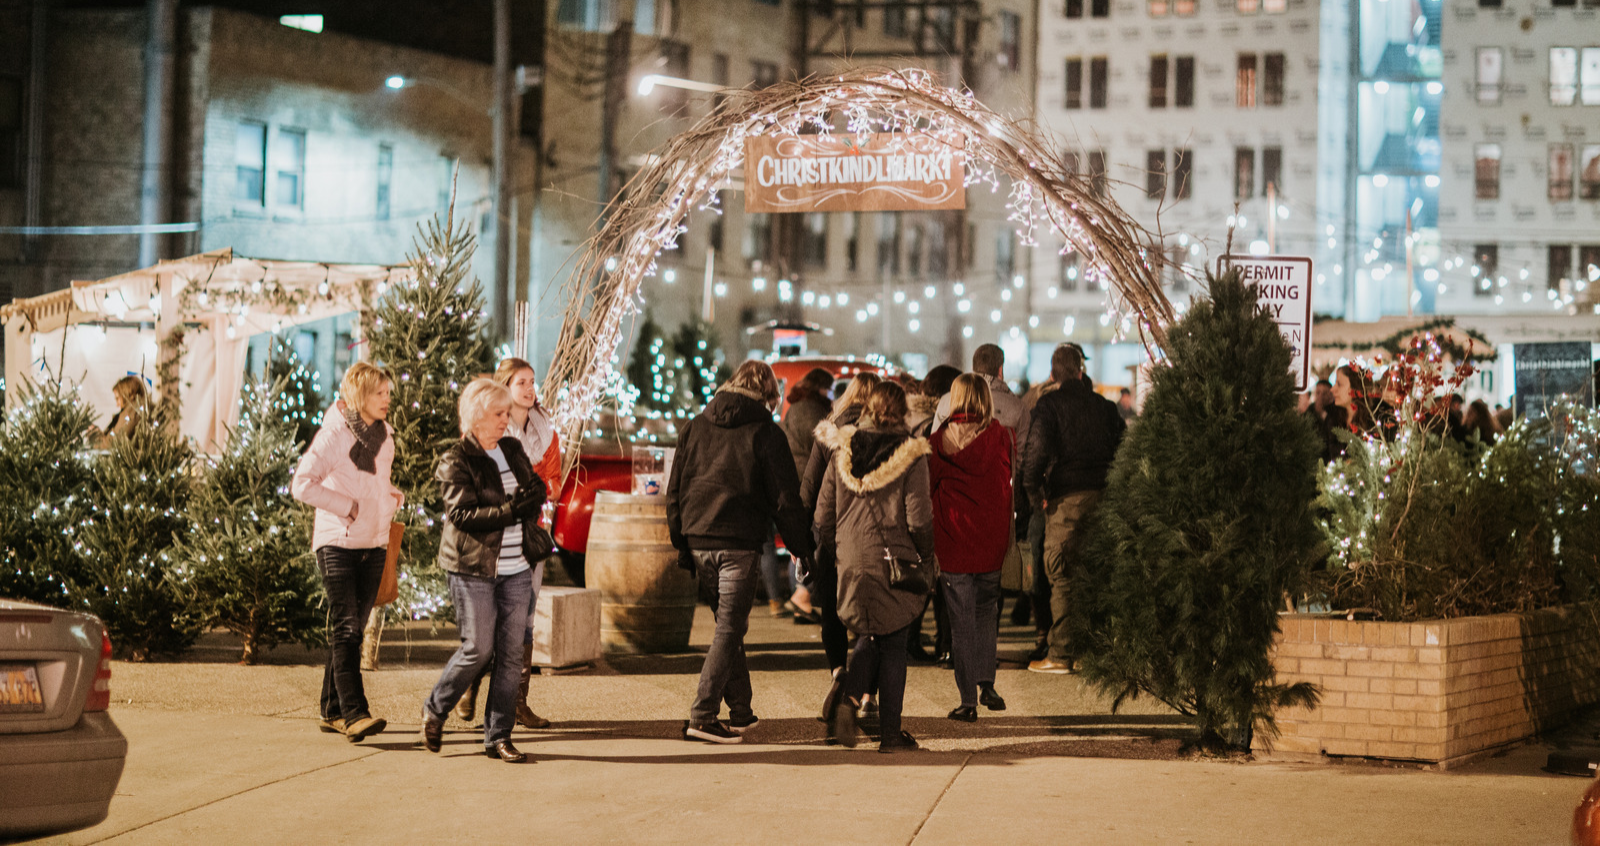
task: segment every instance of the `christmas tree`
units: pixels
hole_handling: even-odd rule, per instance
[[[194,529],[171,553],[181,572],[196,617],[207,627],[223,627],[243,641],[242,664],[255,664],[263,650],[291,640],[315,647],[324,641],[325,612],[321,584],[310,549],[309,513],[289,495],[290,484],[299,456],[294,433],[303,420],[284,420],[283,407],[303,400],[283,397],[285,389],[295,390],[287,378],[270,385],[258,382],[245,387],[240,425],[230,430],[227,444],[196,488],[187,510]]]
[[[0,426],[0,595],[65,607],[68,603],[66,584],[79,576],[79,560],[71,538],[88,507],[84,495],[90,476],[90,464],[82,452],[85,431],[95,422],[92,411],[73,390],[53,381],[38,385],[27,383],[17,386],[18,402],[6,413]]]
[[[638,392],[637,406],[658,414],[675,411],[678,377],[673,355],[663,330],[653,319],[653,314],[647,310],[638,328],[638,337],[627,370],[628,380]]]
[[[67,585],[72,606],[96,614],[107,624],[113,644],[130,660],[146,660],[155,655],[177,653],[190,646],[199,632],[174,569],[172,545],[190,530],[186,511],[193,488],[191,449],[158,417],[152,425],[139,425],[112,440],[109,449],[93,460],[88,488],[89,516],[76,531],[75,544],[82,562],[81,573]]]
[[[678,397],[683,418],[692,417],[712,399],[718,386],[732,376],[731,370],[725,362],[719,340],[713,327],[704,321],[694,319],[682,325],[674,336],[672,346],[680,372]]]
[[[1152,386],[1138,423],[1131,428],[1113,464],[1105,496],[1090,529],[1082,564],[1074,575],[1072,639],[1088,682],[1121,702],[1144,693],[1197,720],[1202,749],[1247,746],[1254,725],[1272,730],[1275,707],[1315,704],[1317,692],[1307,684],[1277,685],[1269,655],[1285,596],[1298,595],[1320,550],[1312,508],[1321,445],[1307,422],[1297,413],[1289,350],[1276,325],[1235,271],[1210,280],[1211,300],[1198,302],[1169,332],[1166,361],[1153,369]]]
[[[304,446],[309,444],[316,433],[324,406],[319,373],[311,372],[295,354],[291,346],[281,338],[273,336],[264,382],[268,386],[278,386],[277,390],[269,390],[271,408],[280,419],[293,424],[293,442]]]
[[[455,221],[452,208],[443,221],[435,217],[419,232],[408,260],[415,272],[415,279],[393,287],[374,309],[368,349],[373,360],[387,367],[394,378],[389,418],[396,448],[391,480],[406,496],[406,507],[395,519],[408,523],[402,560],[400,606],[412,616],[422,617],[444,609],[446,598],[443,577],[435,562],[443,524],[442,503],[434,472],[440,458],[460,436],[456,409],[460,392],[471,379],[489,372],[493,365],[484,296],[477,280],[469,276],[476,242],[468,226]]]

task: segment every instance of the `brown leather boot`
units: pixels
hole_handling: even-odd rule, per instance
[[[524,665],[520,673],[515,722],[519,725],[531,729],[544,729],[552,726],[550,721],[537,715],[527,703],[530,690],[532,663],[531,648],[524,648],[525,656]]]
[[[452,713],[454,717],[460,721],[469,725],[473,722],[476,711],[476,699],[480,688],[481,677],[474,680],[458,702]]]

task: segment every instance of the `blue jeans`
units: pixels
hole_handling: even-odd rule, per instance
[[[724,699],[728,703],[730,720],[751,717],[753,693],[743,644],[755,589],[754,574],[761,552],[742,550],[693,551],[704,592],[708,592],[716,623],[713,638],[701,671],[696,698],[691,707],[690,720],[692,725],[704,725],[717,721]]]
[[[365,627],[373,606],[383,571],[386,552],[384,548],[352,549],[326,545],[314,551],[328,600],[329,642],[329,658],[325,668],[320,705],[323,718],[351,721],[370,716],[361,674],[361,651]]]
[[[997,630],[1001,574],[997,571],[989,573],[942,573],[940,579],[949,617],[955,678],[963,707],[974,707],[978,704],[977,691],[980,685],[994,685],[996,668]]]
[[[447,573],[451,598],[456,610],[461,645],[448,661],[439,679],[425,703],[425,708],[433,718],[443,720],[486,665],[493,664],[484,710],[484,738],[486,746],[509,739],[513,728],[533,580],[533,572],[526,570],[514,575],[489,578],[453,573]]]

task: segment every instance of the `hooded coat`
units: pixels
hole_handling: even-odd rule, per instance
[[[737,388],[723,387],[701,413],[687,423],[681,431],[666,494],[667,521],[671,543],[681,552],[717,550],[760,551],[770,537],[774,522],[791,554],[810,559],[814,550],[810,527],[799,493],[799,481],[786,436],[772,417],[772,412],[758,397]]]
[[[781,425],[786,435],[797,473],[803,476],[814,445],[814,431],[831,413],[831,403],[821,395],[815,392],[807,391],[802,397],[791,394],[789,406]]]
[[[928,464],[929,444],[904,432],[844,427],[839,430],[839,445],[820,485],[815,521],[819,543],[837,550],[839,618],[852,633],[885,636],[906,627],[922,615],[927,595],[891,588],[887,556],[923,561],[927,576],[936,575]]]
[[[960,449],[955,449],[955,421],[935,433],[931,439],[930,479],[934,518],[934,537],[941,571],[956,573],[990,573],[1000,570],[1011,541],[1011,527],[1013,483],[1012,457],[1014,448],[1010,429],[995,419]]]

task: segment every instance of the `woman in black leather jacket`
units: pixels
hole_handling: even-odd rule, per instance
[[[459,403],[462,439],[445,454],[436,471],[447,513],[438,560],[447,573],[449,588],[456,611],[461,642],[424,705],[422,739],[428,751],[439,752],[445,718],[484,667],[493,662],[484,717],[485,755],[515,764],[528,759],[510,742],[533,582],[531,564],[542,552],[532,547],[547,491],[516,438],[505,436],[512,401],[507,388],[483,377],[466,386]]]

